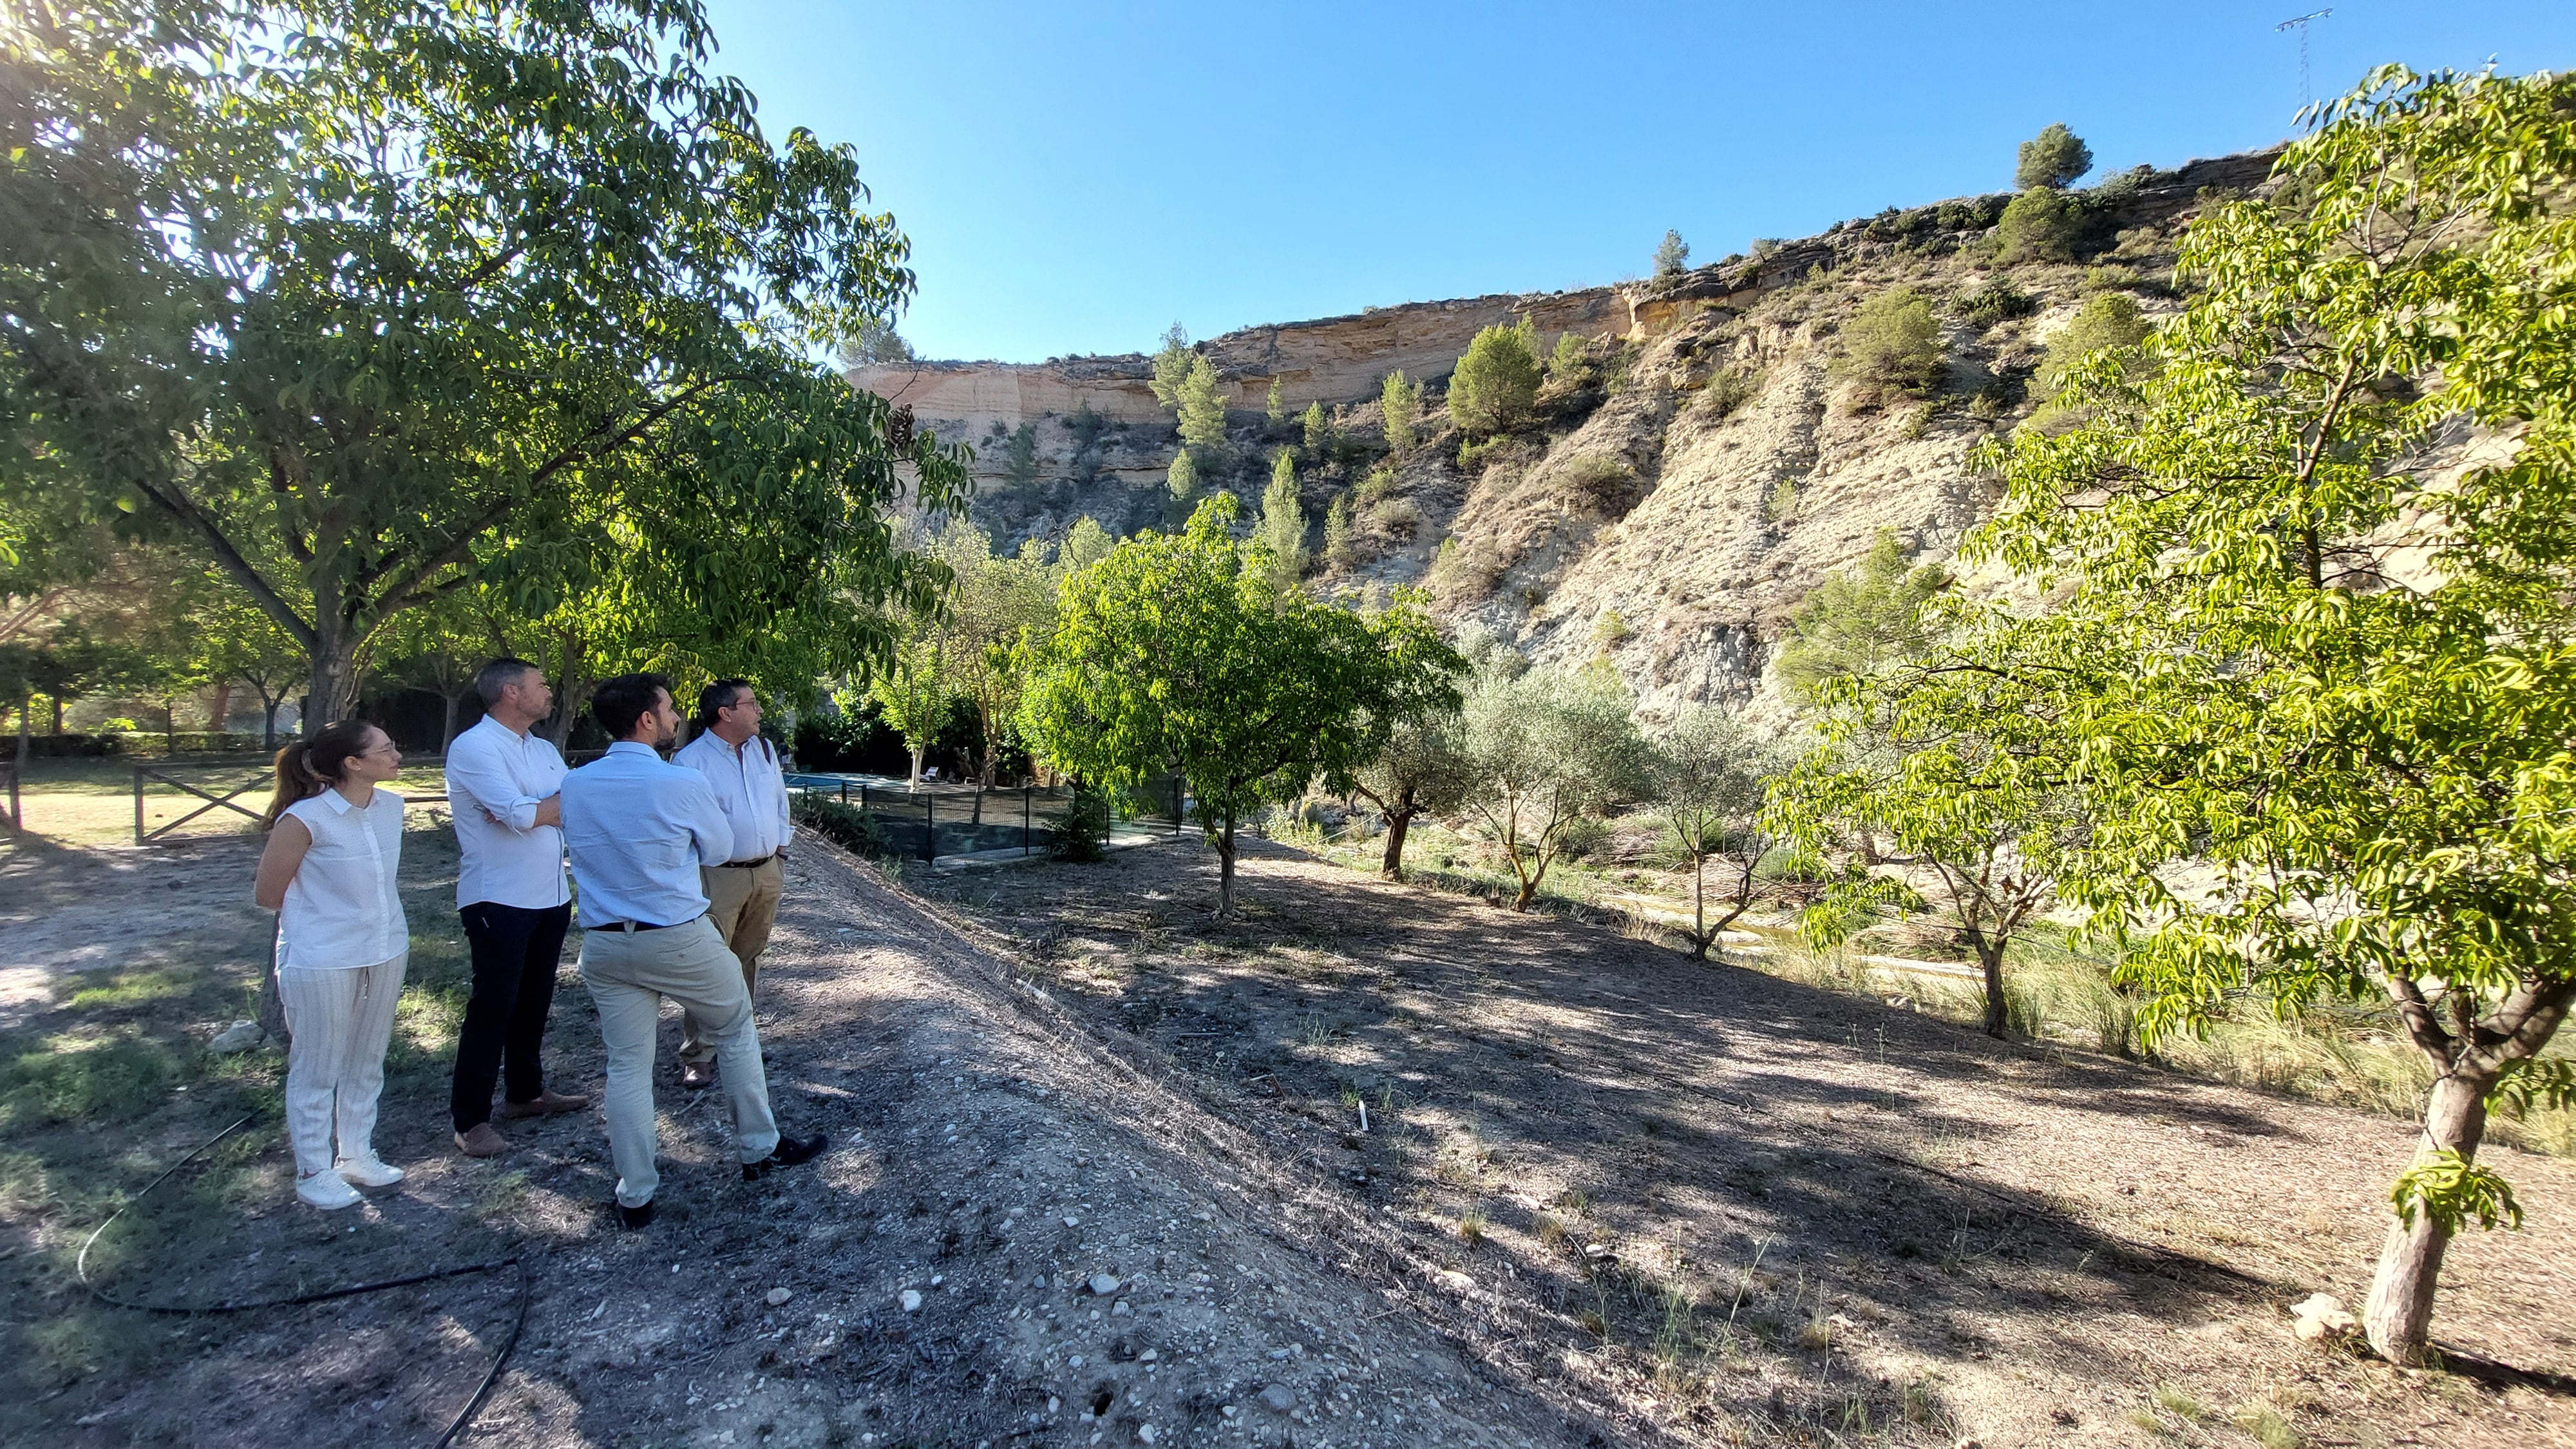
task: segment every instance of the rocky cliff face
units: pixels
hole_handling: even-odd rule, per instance
[[[1775,703],[1764,668],[1782,623],[1821,578],[1854,564],[1887,529],[1924,562],[1945,558],[1993,500],[1964,462],[1978,441],[2028,414],[2024,387],[2056,331],[2093,292],[2128,291],[2150,315],[2179,307],[2168,284],[2181,228],[2207,188],[2251,190],[2268,174],[2268,153],[2125,175],[2096,195],[2097,232],[2082,261],[1995,264],[1992,226],[2004,197],[1978,198],[1840,224],[1823,235],[1646,285],[1385,308],[1352,317],[1243,331],[1202,344],[1240,407],[1229,448],[1202,484],[1257,500],[1273,451],[1301,440],[1259,412],[1276,377],[1292,412],[1320,399],[1332,412],[1337,437],[1318,453],[1300,449],[1305,507],[1317,524],[1338,494],[1354,519],[1349,552],[1318,570],[1322,587],[1429,586],[1444,615],[1479,622],[1541,659],[1611,658],[1654,713],[1691,701],[1763,708]],[[1177,435],[1148,388],[1149,359],[1137,354],[1023,365],[934,363],[861,369],[852,380],[912,408],[921,423],[978,445],[976,519],[1005,542],[1059,535],[1084,513],[1121,532],[1173,523],[1188,507],[1163,488]],[[1591,342],[1586,366],[1551,380],[1533,428],[1471,451],[1443,419],[1438,387],[1477,330],[1528,314],[1551,345],[1568,332]],[[1944,325],[1948,376],[1927,396],[1882,402],[1837,377],[1838,329],[1871,294],[1902,285],[1930,298]],[[1382,375],[1398,368],[1434,384],[1418,445],[1388,456],[1375,398]],[[1026,422],[1039,433],[1039,482],[1011,487],[1002,476],[1002,435]],[[1962,300],[2002,282],[2029,298],[2026,315],[1981,323]]]

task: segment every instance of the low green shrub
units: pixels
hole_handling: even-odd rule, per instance
[[[1088,782],[1076,780],[1066,812],[1049,826],[1045,835],[1046,850],[1052,859],[1074,863],[1095,862],[1105,858],[1115,801],[1112,793]]]
[[[2091,219],[2081,199],[2042,185],[2020,193],[2007,205],[1998,223],[1996,260],[2007,263],[2029,260],[2076,261],[2091,229]]]
[[[881,825],[871,813],[819,795],[799,794],[793,800],[795,819],[855,854],[872,859],[883,857],[887,852],[887,838]]]
[[[1857,385],[1862,401],[1875,402],[1892,393],[1920,395],[1931,390],[1941,379],[1944,356],[1939,327],[1927,299],[1911,288],[1897,287],[1868,298],[1841,332],[1845,348],[1835,366]]]
[[[1999,276],[1979,288],[1962,296],[1955,305],[1959,316],[1981,328],[1991,327],[2002,322],[2032,315],[2039,309],[2038,299]]]
[[[1725,367],[1713,373],[1702,388],[1700,408],[1720,419],[1731,416],[1758,395],[1762,378],[1759,370]]]

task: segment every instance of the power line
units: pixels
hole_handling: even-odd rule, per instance
[[[2299,38],[2300,79],[2303,112],[2313,104],[2310,80],[2309,47],[2309,32],[2310,22],[2328,17],[2333,13],[2332,8],[2324,8],[2286,20],[2275,26],[2276,33],[2290,30],[2295,27]]]

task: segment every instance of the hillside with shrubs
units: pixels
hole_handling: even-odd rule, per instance
[[[1782,704],[1772,665],[1787,621],[1819,583],[1860,565],[1884,533],[1915,563],[1941,562],[1993,505],[1992,486],[1966,464],[1977,443],[2025,422],[2055,426],[2053,359],[2128,340],[2181,305],[2171,278],[2181,231],[2205,201],[2263,187],[2271,152],[2116,173],[2078,190],[2082,142],[2044,135],[2024,150],[2020,190],[1885,212],[1693,268],[1681,237],[1668,237],[1649,278],[1614,289],[1614,306],[1579,293],[1526,297],[1514,323],[1485,328],[1444,374],[1386,370],[1366,395],[1283,407],[1251,333],[1192,343],[1175,328],[1156,355],[1084,361],[1092,375],[1150,374],[1162,421],[1118,421],[1094,408],[989,421],[978,434],[976,519],[1004,545],[1061,537],[1086,516],[1117,534],[1177,527],[1206,496],[1230,491],[1276,541],[1298,540],[1306,582],[1324,592],[1427,586],[1441,618],[1482,628],[1545,663],[1611,659],[1650,716],[1695,703],[1776,712]],[[1589,313],[1611,322],[1551,330],[1545,318]],[[1270,408],[1231,405],[1266,391]]]

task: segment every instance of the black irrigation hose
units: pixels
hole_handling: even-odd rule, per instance
[[[92,1248],[109,1227],[182,1168],[248,1124],[256,1114],[245,1115],[182,1157],[109,1215],[85,1240],[76,1260],[76,1275],[82,1287],[97,1301],[119,1309],[161,1315],[186,1316],[239,1313],[259,1309],[301,1306],[517,1266],[518,1270],[517,1313],[508,1334],[469,1400],[434,1442],[431,1449],[447,1449],[484,1402],[522,1335],[532,1295],[531,1270],[524,1256],[516,1254],[503,1258],[287,1297],[196,1305],[142,1303],[115,1297],[90,1280],[87,1264]]]

